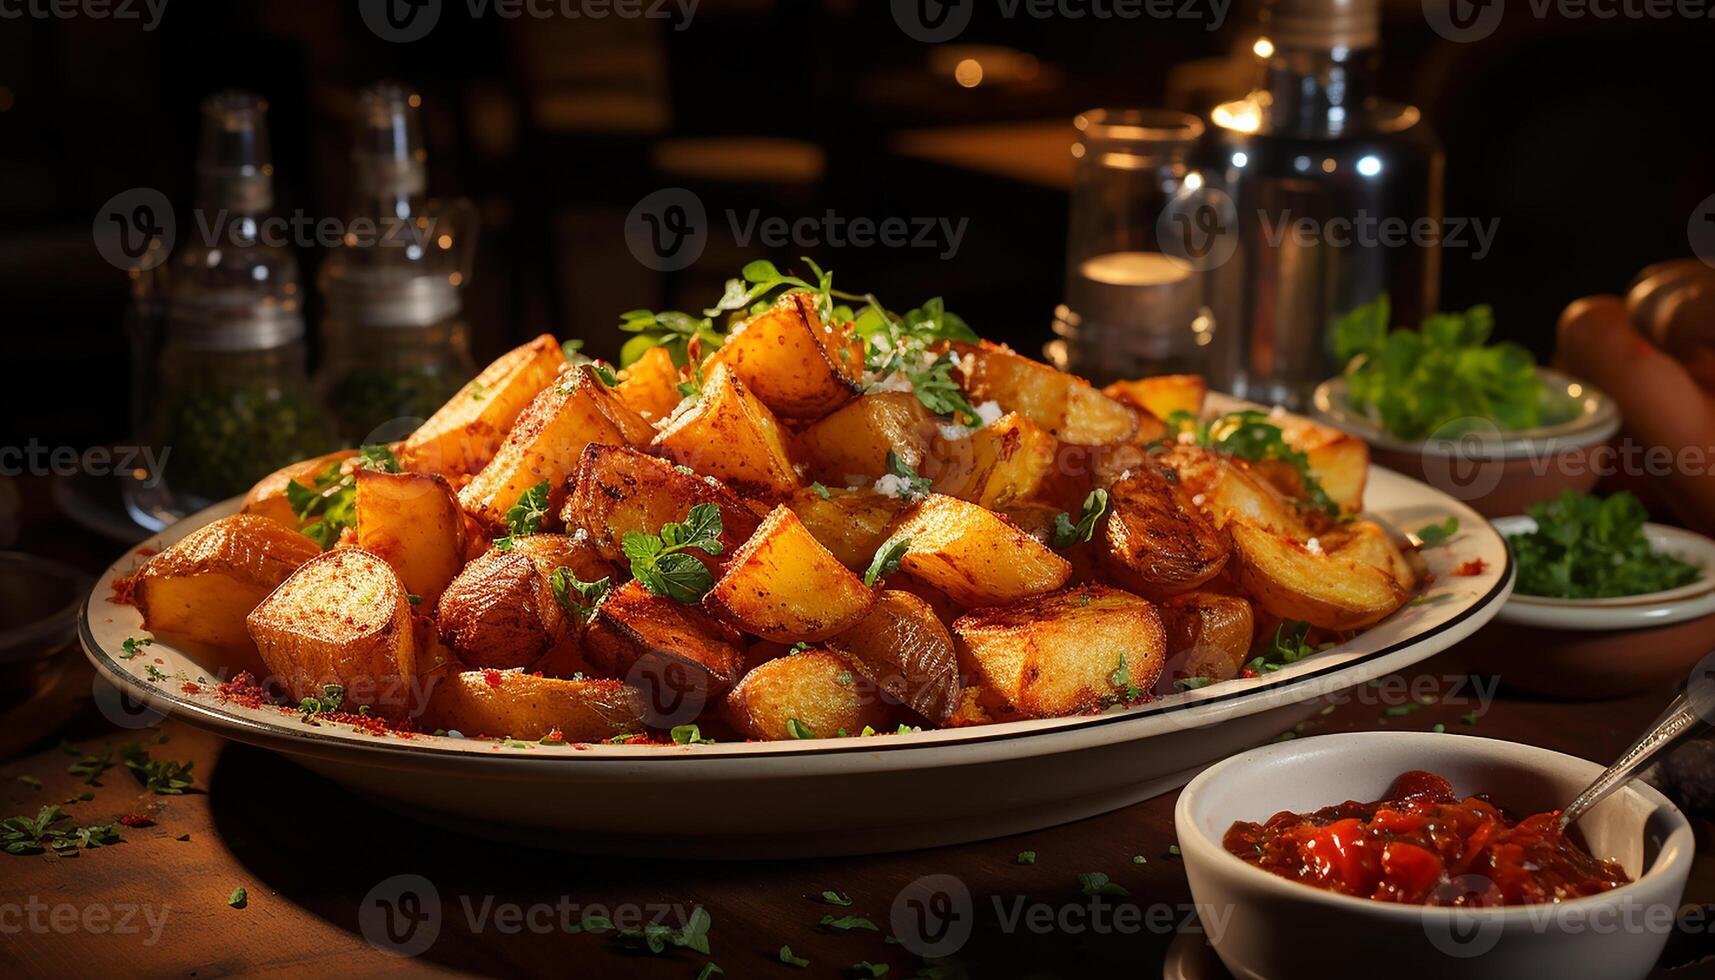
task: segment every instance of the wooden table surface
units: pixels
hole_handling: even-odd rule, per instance
[[[495,843],[414,824],[266,751],[225,741],[174,720],[139,732],[114,728],[92,706],[92,675],[75,650],[68,655],[58,695],[0,714],[0,816],[29,813],[91,791],[94,799],[64,805],[82,825],[132,814],[150,815],[154,826],[124,829],[124,844],[86,851],[76,858],[0,855],[0,976],[207,976],[311,970],[363,975],[409,971],[470,974],[693,978],[711,961],[729,977],[844,976],[860,960],[890,966],[889,978],[915,977],[926,965],[888,938],[890,908],[900,891],[924,875],[956,875],[974,895],[975,931],[955,959],[974,977],[1160,976],[1170,946],[1186,954],[1196,976],[1223,976],[1196,934],[1180,937],[1191,903],[1181,864],[1171,853],[1174,793],[1071,825],[959,846],[879,856],[744,863],[581,856],[567,851],[579,842],[544,840],[542,849]],[[1402,715],[1386,715],[1378,689],[1362,688],[1300,733],[1445,727],[1449,737],[1472,735],[1525,741],[1594,759],[1613,757],[1660,711],[1671,691],[1594,704],[1559,704],[1511,696],[1477,697],[1454,650],[1417,667],[1412,677],[1435,677],[1443,700]],[[90,788],[70,773],[62,736],[82,752],[142,741],[155,756],[191,762],[196,791],[179,797],[148,794],[121,764]],[[610,935],[568,932],[559,925],[602,913],[615,920],[659,914],[675,925],[697,905],[708,911],[710,956],[671,947],[657,955],[631,950]],[[1130,891],[1131,918],[1097,915],[1075,879],[1081,872],[1103,872]],[[1663,965],[1685,964],[1715,953],[1708,917],[1675,933]],[[1702,848],[1685,899],[1688,906],[1715,902],[1715,864]],[[1060,925],[1042,932],[1006,926],[1019,901],[1049,906]],[[50,523],[34,525],[26,541],[54,541],[58,550],[99,554],[102,549]],[[827,931],[817,924],[827,914],[867,917],[879,930]],[[877,807],[931,808],[934,799],[877,800]],[[811,964],[802,970],[780,962],[782,944]],[[687,823],[696,821],[700,801],[688,793],[682,804]],[[823,903],[824,889],[850,896],[849,908]],[[1707,976],[1705,963],[1661,977]],[[414,957],[398,957],[398,941],[425,947]],[[248,906],[229,908],[228,897],[242,885]],[[959,976],[952,963],[941,963],[935,976]],[[1035,864],[1016,863],[1024,850],[1036,852]]]

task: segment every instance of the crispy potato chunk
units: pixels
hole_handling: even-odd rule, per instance
[[[722,555],[709,555],[697,548],[689,551],[718,575],[734,551],[747,541],[760,522],[754,512],[720,481],[676,468],[673,464],[631,448],[592,444],[584,449],[562,515],[566,527],[586,529],[595,548],[605,559],[618,564],[628,563],[622,547],[624,534],[634,531],[656,536],[664,524],[684,521],[692,507],[706,503],[719,507],[722,520]]]
[[[871,481],[887,473],[887,454],[892,452],[913,469],[925,467],[939,436],[939,421],[914,394],[907,392],[880,392],[861,396],[799,432],[797,441],[815,478],[836,487]]]
[[[600,606],[585,635],[585,657],[599,671],[622,678],[644,691],[653,726],[667,719],[676,724],[689,721],[724,694],[738,678],[743,662],[738,635],[696,607],[651,594],[635,579],[614,590]]]
[[[1379,568],[1389,573],[1405,592],[1414,592],[1420,583],[1418,569],[1389,532],[1380,525],[1368,520],[1355,520],[1318,535],[1319,545],[1324,551]]]
[[[471,737],[507,737],[535,742],[555,732],[566,742],[603,742],[618,734],[642,731],[642,705],[637,691],[614,679],[565,679],[535,676],[519,671],[487,670],[457,672],[440,679],[434,688],[424,726],[452,730]]]
[[[951,635],[926,601],[908,592],[893,590],[881,592],[868,616],[849,629],[826,640],[827,648],[846,657],[856,670],[896,700],[904,704],[932,723],[940,724],[955,710],[961,685],[958,662]]]
[[[879,696],[872,685],[845,659],[827,650],[815,649],[767,661],[750,671],[726,697],[722,711],[731,725],[748,739],[773,740],[858,736],[867,725],[881,732],[896,728],[898,713]]]
[[[1146,597],[1158,600],[1197,588],[1221,572],[1231,552],[1227,538],[1192,501],[1172,473],[1147,462],[1110,487],[1110,513],[1105,523],[1105,561],[1114,578]]]
[[[1201,414],[1207,391],[1207,382],[1202,376],[1181,374],[1160,376],[1127,381],[1117,381],[1102,389],[1104,394],[1143,410],[1158,419],[1165,420],[1175,413],[1181,412],[1196,416]]]
[[[934,478],[934,487],[937,492],[996,509],[1037,499],[1057,498],[1053,485],[1057,478],[1055,438],[1036,424],[1014,411],[976,430],[946,449],[945,463]]]
[[[849,569],[867,571],[877,549],[887,540],[892,523],[910,504],[900,498],[866,489],[852,490],[831,489],[825,498],[813,488],[805,488],[796,492],[786,501],[812,535]]]
[[[959,698],[952,712],[942,722],[943,726],[950,728],[971,727],[996,723],[997,719],[991,715],[987,706],[987,692],[979,686],[967,686],[961,690]]]
[[[704,607],[719,618],[751,634],[784,643],[820,641],[858,624],[875,605],[875,594],[811,534],[790,508],[783,504],[773,510],[744,545],[732,555],[724,573],[704,598]]]
[[[1078,445],[1103,445],[1137,440],[1146,422],[1137,410],[1094,389],[1085,380],[1020,355],[1006,348],[984,342],[977,345],[953,343],[966,389],[974,403],[994,399],[1005,411],[1017,412],[1062,441]]]
[[[467,542],[466,518],[451,487],[441,475],[421,473],[389,473],[361,468],[355,472],[357,528],[357,546],[381,558],[394,568],[406,589],[432,606],[465,562]]]
[[[901,515],[891,538],[909,538],[899,567],[914,577],[942,591],[961,604],[971,606],[1000,604],[1057,589],[1067,581],[1072,570],[1070,563],[997,514],[975,504],[934,493]]]
[[[441,638],[465,666],[503,669],[531,667],[558,674],[574,672],[577,661],[562,662],[576,656],[583,623],[563,607],[552,591],[550,580],[556,568],[567,567],[582,581],[596,581],[611,574],[611,570],[588,543],[564,535],[544,534],[516,538],[510,551],[492,549],[465,566],[439,599],[436,619]],[[544,666],[541,661],[556,653],[556,664]]]
[[[1350,630],[1373,624],[1398,608],[1405,601],[1406,592],[1388,571],[1341,555],[1313,552],[1302,542],[1243,522],[1229,526],[1235,549],[1233,567],[1236,580],[1263,610],[1280,618],[1298,620],[1331,630]]]
[[[660,455],[726,482],[740,493],[772,500],[783,498],[804,484],[795,467],[795,451],[791,437],[769,409],[736,376],[728,366],[721,363],[706,376],[700,402],[679,415],[655,436],[653,447]]]
[[[852,333],[849,325],[824,325],[815,307],[815,298],[807,293],[787,293],[769,309],[735,326],[729,340],[716,354],[713,361],[729,366],[737,378],[774,413],[787,419],[819,419],[856,396],[862,389],[864,354],[863,342]]]
[[[398,455],[403,466],[410,471],[439,473],[452,479],[479,472],[494,457],[511,426],[540,391],[552,383],[565,362],[562,348],[551,335],[544,334],[505,354],[491,364],[407,438]]]
[[[1028,717],[1053,717],[1090,711],[1118,701],[1134,700],[1154,685],[1166,659],[1166,637],[1160,615],[1151,603],[1130,593],[1100,585],[1085,585],[999,607],[975,610],[956,621],[952,630],[963,650],[963,660],[976,670],[974,682],[993,692]]]
[[[576,369],[542,391],[524,412],[491,462],[460,493],[461,504],[479,523],[495,533],[504,534],[507,529],[506,515],[523,493],[545,480],[549,483],[549,519],[558,514],[566,496],[566,480],[572,475],[584,447],[591,444],[626,445],[634,438],[646,441],[653,429],[622,404],[588,367]]]
[[[322,695],[325,685],[341,685],[346,706],[368,705],[381,716],[398,719],[411,716],[419,706],[417,675],[430,653],[432,638],[417,632],[405,590],[394,571],[379,558],[357,548],[337,548],[303,564],[247,616],[247,628],[269,673],[282,681],[293,698]]]
[[[1225,680],[1237,676],[1248,659],[1255,631],[1255,622],[1250,603],[1243,598],[1203,591],[1174,596],[1159,606],[1166,632],[1168,664],[1163,680],[1202,676],[1212,681]]]
[[[1269,415],[1269,422],[1281,428],[1284,441],[1293,448],[1306,454],[1310,474],[1327,494],[1347,513],[1361,513],[1369,465],[1369,447],[1363,440],[1341,431],[1277,409]],[[1298,472],[1288,464],[1274,462],[1262,470],[1284,491],[1295,497],[1305,497]]]
[[[296,531],[302,525],[286,495],[286,485],[295,480],[306,486],[311,486],[318,477],[356,457],[357,450],[346,449],[287,465],[259,481],[245,496],[240,513],[264,517],[284,525]]]
[[[620,373],[620,383],[614,390],[619,400],[640,417],[652,423],[668,417],[683,398],[677,387],[681,380],[681,372],[673,363],[671,356],[665,347],[655,347]]]
[[[1233,521],[1240,521],[1301,539],[1307,535],[1305,524],[1292,500],[1242,461],[1196,447],[1180,446],[1156,458],[1178,476],[1180,485],[1198,507],[1209,515],[1217,528],[1224,528]]]
[[[137,580],[135,598],[147,629],[155,633],[170,634],[227,650],[249,650],[253,646],[244,621],[254,608],[301,565],[323,554],[315,542],[289,527],[255,514],[235,514],[201,527],[147,562]]]

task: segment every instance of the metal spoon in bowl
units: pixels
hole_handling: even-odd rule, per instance
[[[1703,720],[1687,693],[1681,692],[1648,731],[1561,811],[1559,825],[1562,831],[1569,827],[1613,791],[1628,782],[1659,753],[1688,731],[1702,724]]]

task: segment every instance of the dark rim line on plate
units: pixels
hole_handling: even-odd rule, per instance
[[[780,751],[720,753],[719,760],[746,759],[796,758],[811,754],[887,751],[903,752],[1000,741],[1087,729],[1216,704],[1265,692],[1278,691],[1301,682],[1381,658],[1449,630],[1491,605],[1511,582],[1515,567],[1510,549],[1506,549],[1506,562],[1496,582],[1481,598],[1459,614],[1436,626],[1373,652],[1250,689],[1169,705],[1146,703],[1118,712],[1099,715],[1048,730],[1000,733],[906,745],[881,746],[871,743],[848,745],[811,746],[789,753]],[[218,710],[139,679],[114,660],[95,640],[89,626],[100,583],[86,603],[78,627],[83,648],[98,657],[97,664],[106,675],[119,677],[142,694],[145,702],[161,701],[224,726],[254,731],[270,737],[359,746],[365,750],[422,755],[462,755],[431,746],[402,743],[397,737],[388,742],[354,742],[348,737],[313,731],[282,730],[281,726]],[[684,754],[658,751],[664,746],[651,746],[620,756],[548,755],[543,759],[574,759],[586,764],[603,763],[631,764],[641,760],[683,761]],[[846,741],[835,738],[813,740],[836,742]]]

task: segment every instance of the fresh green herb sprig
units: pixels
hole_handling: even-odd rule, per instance
[[[1105,513],[1109,504],[1109,493],[1106,489],[1097,488],[1089,493],[1083,503],[1081,514],[1076,522],[1072,521],[1070,514],[1063,512],[1056,516],[1053,530],[1054,548],[1059,549],[1069,548],[1077,543],[1091,541],[1098,522]]]
[[[950,352],[931,353],[931,348],[949,341],[976,343],[980,338],[960,317],[946,310],[943,299],[936,297],[900,316],[893,315],[870,295],[865,306],[853,317],[853,330],[865,342],[867,370],[880,379],[898,373],[907,380],[920,403],[939,416],[949,416],[964,424],[976,424],[980,419],[952,374],[955,363]]]
[[[320,545],[324,551],[333,548],[344,530],[356,528],[356,480],[353,474],[343,472],[342,462],[333,462],[307,485],[295,480],[289,481],[285,489],[286,500],[301,525],[300,531]],[[363,445],[358,454],[358,468],[389,473],[402,473],[402,467],[389,446],[385,444]]]
[[[869,587],[873,587],[879,579],[898,570],[903,557],[911,543],[911,537],[897,537],[883,543],[878,549],[863,578],[864,584]]]
[[[1495,324],[1491,308],[1479,305],[1460,313],[1437,313],[1426,318],[1417,330],[1391,328],[1391,307],[1387,295],[1342,317],[1334,326],[1334,354],[1345,369],[1348,400],[1354,408],[1372,415],[1389,433],[1404,439],[1459,435],[1481,420],[1505,430],[1529,429],[1553,420],[1547,406],[1549,390],[1537,374],[1534,357],[1517,343],[1488,343]]]
[[[1425,526],[1416,533],[1417,538],[1427,547],[1440,545],[1451,539],[1459,532],[1459,522],[1457,516],[1450,516],[1440,523]]]
[[[306,724],[317,725],[316,717],[334,713],[340,710],[344,697],[344,689],[342,685],[334,684],[323,685],[322,692],[319,696],[310,696],[301,699],[299,709],[302,716],[301,720]]]
[[[903,461],[895,451],[889,450],[886,455],[887,474],[903,481],[903,490],[897,496],[908,501],[916,501],[929,494],[933,481],[918,474],[914,468]]]
[[[1536,596],[1577,599],[1639,595],[1676,588],[1700,580],[1706,571],[1675,556],[1654,551],[1644,531],[1648,513],[1636,497],[1624,490],[1605,499],[1566,491],[1560,497],[1526,508],[1538,528],[1533,532],[1511,535],[1507,540],[1518,564],[1517,592]]]
[[[725,548],[719,540],[723,530],[721,514],[718,505],[705,503],[692,506],[684,523],[671,522],[662,526],[659,536],[629,530],[621,541],[622,551],[630,559],[632,574],[649,592],[687,604],[698,603],[713,585],[713,576],[707,568],[690,550],[699,549],[710,555],[720,555]]]
[[[562,566],[554,570],[550,577],[550,589],[555,599],[566,611],[579,617],[580,621],[587,622],[594,614],[600,603],[611,590],[612,582],[610,575],[588,583],[580,580],[571,568]]]
[[[1200,423],[1187,413],[1175,412],[1168,419],[1170,426],[1181,432],[1190,432],[1198,445],[1252,462],[1278,461],[1288,464],[1295,470],[1309,506],[1336,517],[1340,514],[1339,504],[1331,498],[1311,472],[1308,456],[1288,443],[1281,428],[1269,421],[1267,413],[1251,410],[1227,413],[1207,422]]]
[[[134,744],[123,750],[125,764],[147,791],[160,795],[181,795],[194,785],[191,773],[194,763],[171,760],[155,760],[139,745]]]
[[[59,857],[76,857],[80,849],[88,849],[120,843],[122,839],[116,824],[80,826],[57,805],[43,805],[34,817],[19,815],[0,820],[0,850],[13,855],[27,855],[40,854],[51,848]]]
[[[1287,620],[1278,624],[1268,643],[1259,654],[1245,664],[1245,668],[1256,674],[1271,673],[1305,658],[1323,649],[1310,644],[1307,639],[1310,625],[1306,622]]]

